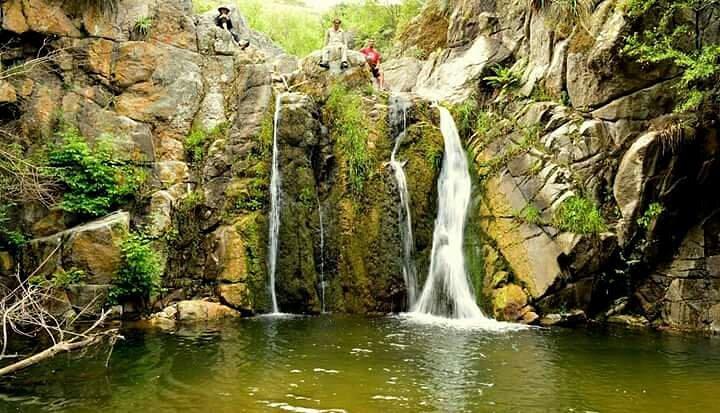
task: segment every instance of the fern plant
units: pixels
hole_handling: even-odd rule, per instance
[[[497,65],[490,69],[495,73],[491,76],[484,77],[483,80],[491,87],[505,91],[512,90],[518,87],[521,81],[521,74],[511,68]]]

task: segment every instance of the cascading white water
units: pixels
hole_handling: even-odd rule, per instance
[[[399,112],[402,112],[402,118],[396,138],[394,148],[391,154],[391,159],[389,164],[393,170],[400,196],[399,215],[399,222],[401,238],[403,246],[403,275],[407,292],[408,308],[410,308],[415,304],[417,293],[417,281],[415,264],[413,260],[414,246],[414,240],[412,226],[412,219],[410,207],[410,199],[406,176],[403,163],[397,160],[396,156],[406,132],[407,126],[407,111],[409,102],[399,96],[395,96],[392,101],[394,110],[391,111],[391,117],[399,117]],[[400,123],[395,119],[391,119],[391,124]]]
[[[280,94],[276,97],[273,132],[273,139],[271,181],[270,185],[271,203],[269,234],[268,264],[269,278],[269,286],[272,304],[272,312],[276,314],[279,310],[275,288],[275,281],[277,261],[279,231],[280,225],[281,193],[281,175],[279,169],[278,130],[280,115],[281,101],[284,94]]]
[[[320,231],[320,276],[321,298],[321,312],[326,313],[325,292],[326,286],[324,274],[325,260],[324,245],[325,247],[324,230],[324,220],[322,208],[319,198],[318,199],[319,229]]]
[[[457,128],[450,112],[445,108],[439,107],[441,118],[441,130],[445,143],[445,152],[440,177],[438,183],[438,214],[435,225],[429,274],[420,297],[412,310],[417,313],[459,319],[485,318],[476,302],[468,281],[463,251],[464,230],[471,194],[471,181],[465,152],[462,147]]]

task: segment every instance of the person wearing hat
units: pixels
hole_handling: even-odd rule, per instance
[[[333,21],[333,26],[327,30],[325,36],[323,53],[319,65],[325,69],[329,69],[329,62],[331,53],[333,49],[339,50],[341,54],[341,69],[345,69],[349,67],[347,56],[347,39],[344,31],[341,27],[342,21],[336,17]]]
[[[219,15],[215,18],[215,22],[217,26],[226,30],[231,34],[236,44],[240,45],[239,37],[233,30],[233,24],[230,15],[230,8],[223,6],[218,8]]]

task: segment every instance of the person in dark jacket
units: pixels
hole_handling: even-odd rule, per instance
[[[228,31],[232,36],[236,44],[240,45],[240,41],[239,37],[233,30],[233,25],[232,20],[230,16],[230,9],[224,6],[223,6],[218,9],[219,15],[215,18],[215,22],[217,26],[223,29]]]

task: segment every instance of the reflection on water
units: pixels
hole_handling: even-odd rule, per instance
[[[105,353],[99,353],[79,360],[76,355],[62,356],[49,363],[27,371],[11,381],[0,382],[0,411],[114,412],[139,410],[155,412],[195,411],[220,412],[399,412],[503,412],[590,411],[601,412],[714,411],[720,402],[720,340],[629,331],[528,329],[516,331],[489,331],[419,323],[403,318],[318,317],[273,317],[181,328],[173,332],[125,330],[126,340],[116,346],[109,369],[104,369]]]

